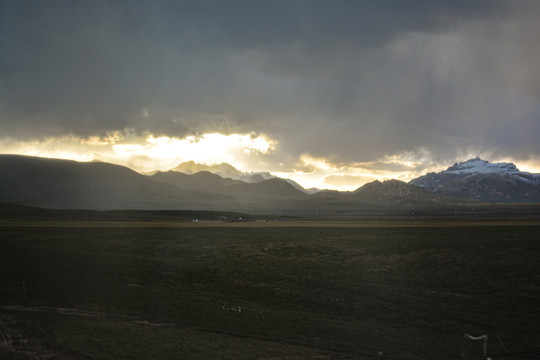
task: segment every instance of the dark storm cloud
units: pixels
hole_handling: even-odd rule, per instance
[[[98,135],[106,131],[127,128],[172,136],[209,131],[234,132],[264,132],[279,140],[281,150],[294,155],[305,153],[348,161],[363,161],[424,146],[441,155],[472,146],[526,157],[539,152],[539,81],[538,6],[526,1],[469,1],[399,0],[386,1],[3,1],[0,10],[0,123],[4,137],[27,138],[61,134]]]
[[[193,34],[196,41],[199,34],[205,42],[215,46],[246,48],[263,47],[300,42],[306,47],[316,50],[343,45],[376,46],[388,41],[404,31],[433,31],[455,26],[457,22],[505,13],[504,6],[500,1],[488,0],[475,1],[459,0],[450,2],[446,1],[421,0],[409,1],[358,1],[354,0],[333,2],[323,0],[281,1],[204,1],[172,1],[163,3],[171,28],[181,36],[187,33]]]

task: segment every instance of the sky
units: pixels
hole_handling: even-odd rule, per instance
[[[184,161],[212,164],[226,162],[243,171],[264,171],[293,179],[305,187],[352,190],[367,182],[394,178],[406,181],[430,171],[440,171],[454,163],[478,156],[491,162],[512,161],[522,170],[540,173],[540,0],[365,0],[345,1],[305,0],[77,1],[1,0],[0,5],[0,153],[12,153],[87,161],[98,160],[124,165],[141,172],[170,169]]]

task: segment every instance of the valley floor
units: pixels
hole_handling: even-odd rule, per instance
[[[463,217],[437,218],[419,217],[298,219],[286,218],[245,219],[227,222],[192,222],[188,216],[178,221],[167,219],[131,221],[122,220],[42,219],[3,218],[0,222],[0,358],[11,359],[180,359],[451,359],[461,356],[464,334],[489,334],[488,355],[495,359],[533,359],[539,356],[540,336],[540,275],[536,265],[540,254],[540,222],[533,217]],[[483,359],[481,343],[468,343],[467,359]]]

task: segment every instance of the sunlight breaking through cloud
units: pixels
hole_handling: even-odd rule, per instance
[[[209,165],[227,163],[242,171],[267,171],[279,177],[292,179],[305,188],[330,189],[344,191],[352,191],[369,182],[396,179],[407,182],[426,173],[442,171],[454,163],[478,156],[472,149],[463,150],[464,157],[449,161],[440,161],[428,149],[424,148],[393,154],[387,154],[374,161],[360,162],[343,162],[330,158],[313,156],[309,153],[303,153],[296,159],[292,158],[288,163],[271,164],[277,160],[285,159],[278,146],[278,141],[263,134],[231,134],[211,133],[183,137],[159,136],[150,133],[138,134],[130,129],[120,131],[111,131],[101,136],[79,137],[72,135],[45,138],[40,140],[22,141],[8,138],[0,139],[0,152],[81,161],[102,161],[126,166],[141,173],[149,173],[157,170],[168,171],[186,160]],[[540,163],[534,159],[518,162],[511,158],[495,158],[480,154],[482,158],[492,161],[514,162],[523,171],[540,172]]]
[[[216,133],[204,134],[200,136],[189,136],[182,138],[163,136],[156,136],[152,134],[137,135],[127,130],[122,132],[113,132],[101,137],[95,136],[84,138],[72,136],[53,137],[39,140],[27,141],[18,141],[7,138],[0,140],[0,152],[8,153],[85,161],[99,160],[127,166],[139,172],[147,172],[157,170],[169,170],[182,162],[191,160],[197,162],[210,164],[226,162],[240,169],[244,168],[244,163],[250,156],[270,154],[275,148],[278,142],[260,134],[231,134],[227,135]]]

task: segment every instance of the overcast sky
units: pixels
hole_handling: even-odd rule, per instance
[[[220,0],[210,1],[0,1],[0,151],[120,162],[141,171],[175,166],[177,161],[228,162],[242,169],[287,174],[306,185],[349,189],[375,178],[399,177],[405,180],[431,169],[439,169],[477,155],[491,161],[512,161],[525,170],[540,168],[540,1],[528,0],[293,1]]]

